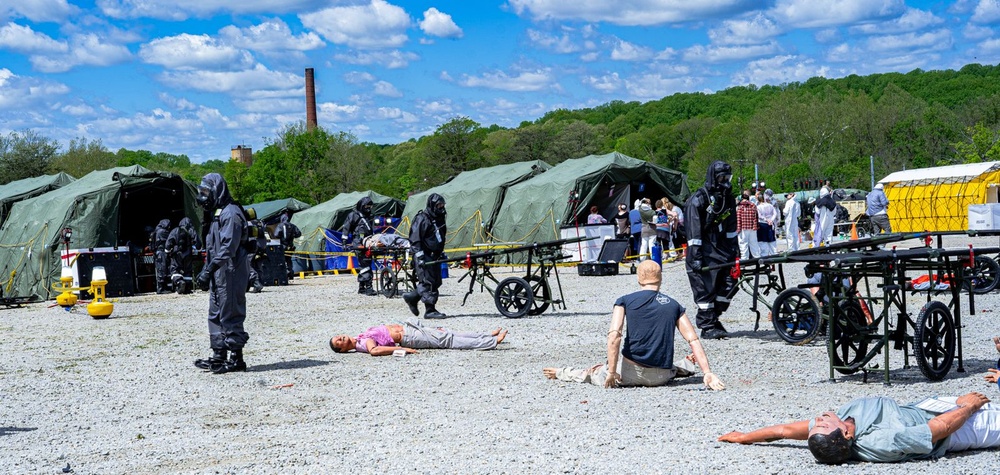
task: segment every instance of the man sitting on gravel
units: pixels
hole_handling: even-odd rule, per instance
[[[638,280],[641,290],[621,297],[614,304],[611,324],[607,339],[607,363],[596,365],[588,369],[558,368],[551,367],[542,369],[547,378],[576,382],[585,382],[606,387],[629,386],[663,386],[676,376],[690,376],[695,368],[691,361],[696,362],[704,374],[704,384],[710,389],[721,390],[725,387],[722,381],[711,372],[708,360],[696,331],[686,315],[684,306],[659,291],[662,277],[660,266],[654,260],[645,260],[640,263],[637,270]],[[673,358],[675,328],[689,344],[693,355],[675,362]],[[622,329],[627,320],[627,335],[622,349]]]
[[[415,318],[409,318],[402,324],[391,324],[372,327],[356,337],[345,335],[337,335],[328,342],[332,350],[339,353],[344,353],[354,350],[360,353],[367,353],[373,356],[392,355],[396,350],[401,350],[408,354],[418,353],[417,349],[463,349],[486,350],[493,349],[508,335],[506,330],[499,328],[488,333],[472,332],[454,332],[446,328],[435,328],[422,326]]]
[[[1000,447],[1000,405],[992,404],[984,394],[973,392],[957,398],[940,398],[939,408],[924,404],[900,405],[890,398],[872,397],[854,400],[839,408],[836,412],[828,411],[814,419],[776,425],[756,430],[749,433],[731,432],[720,437],[718,441],[747,444],[785,439],[808,440],[808,447],[819,463],[839,464],[849,460],[873,462],[896,462],[939,457],[948,452]]]

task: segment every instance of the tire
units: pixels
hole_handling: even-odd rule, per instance
[[[930,380],[937,381],[943,379],[950,369],[954,359],[956,348],[956,329],[949,309],[944,303],[937,301],[930,301],[922,307],[917,317],[913,340],[914,352],[921,372]]]
[[[970,279],[963,283],[963,286],[967,291],[971,283],[972,292],[976,294],[983,294],[988,293],[996,289],[1000,275],[1000,265],[994,259],[981,255],[975,257],[973,268],[969,269]]]
[[[531,275],[528,279],[532,289],[533,300],[531,309],[528,311],[528,315],[533,316],[540,315],[549,307],[551,299],[551,289],[546,280],[537,275]]]
[[[837,366],[836,371],[845,374],[853,374],[859,370],[868,352],[868,345],[867,334],[858,330],[858,327],[865,327],[867,323],[866,318],[857,301],[848,300],[840,302],[835,311],[833,331],[830,337],[833,344],[833,350],[830,356],[832,363]]]
[[[862,214],[855,219],[857,233],[859,238],[870,237],[874,235],[874,227],[869,216]]]
[[[822,327],[823,321],[818,301],[809,290],[798,288],[788,288],[780,293],[775,299],[771,312],[771,321],[776,332],[781,339],[793,345],[803,345],[812,341],[817,335]]]
[[[379,272],[379,283],[381,292],[386,298],[391,298],[397,295],[398,291],[398,279],[395,273],[390,268],[386,267]]]
[[[517,277],[509,277],[500,282],[494,293],[495,304],[499,312],[504,316],[508,318],[520,318],[527,314],[532,307],[533,303],[533,296],[530,285],[524,279]]]

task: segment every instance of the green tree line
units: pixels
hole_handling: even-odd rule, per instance
[[[466,117],[455,117],[440,125],[432,134],[397,144],[362,143],[353,134],[318,128],[308,131],[302,123],[288,124],[255,153],[252,167],[225,159],[192,164],[186,156],[138,150],[108,151],[99,140],[75,139],[63,153],[57,143],[28,130],[0,136],[0,183],[61,170],[78,177],[95,169],[135,164],[176,173],[196,183],[207,172],[223,172],[240,202],[248,203],[291,197],[316,204],[342,192],[368,189],[404,200],[409,194],[438,185],[464,170],[539,158],[553,165],[568,159],[615,151],[687,173],[691,188],[701,186],[708,163],[722,159],[733,165],[740,186],[746,186],[756,171],[776,191],[794,190],[805,179],[831,180],[836,187],[870,188],[869,162],[874,163],[875,180],[897,170],[1000,159],[1000,66],[970,64],[958,70],[876,74],[835,79],[816,78],[777,86],[739,86],[712,93],[679,93],[646,103],[614,101],[592,108],[552,111],[535,120],[510,128],[482,125]]]

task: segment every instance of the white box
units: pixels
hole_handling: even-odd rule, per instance
[[[969,230],[979,230],[983,231],[996,230],[1000,229],[1000,204],[996,203],[985,204],[969,205],[968,216],[969,226]]]

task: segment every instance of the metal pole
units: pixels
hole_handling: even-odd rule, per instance
[[[874,172],[873,155],[870,155],[870,164],[871,184],[871,189],[874,189],[875,180],[874,179]]]
[[[759,185],[758,166],[759,165],[755,163],[754,166],[754,182]]]

